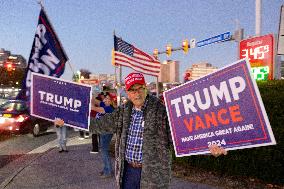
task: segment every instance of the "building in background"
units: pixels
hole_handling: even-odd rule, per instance
[[[217,70],[218,68],[209,63],[205,62],[200,62],[202,63],[193,64],[192,67],[188,68],[185,73],[184,76],[184,80],[185,82],[188,81],[197,79],[208,74],[213,72]]]
[[[99,82],[99,86],[101,87],[106,86],[110,88],[114,88],[115,86],[115,74],[90,74],[90,79],[95,80],[97,80]]]
[[[25,58],[21,55],[11,54],[11,52],[6,50],[2,48],[0,48],[0,66],[9,69],[21,68],[25,68],[27,67],[27,63]]]
[[[280,79],[284,79],[284,61],[281,61],[280,68]]]
[[[284,56],[276,56],[275,72],[275,79],[284,79]]]
[[[11,54],[11,52],[0,47],[0,99],[2,99],[15,98],[20,90],[21,88],[22,81],[25,75],[25,71],[27,67],[27,63],[25,58],[21,55]]]
[[[158,79],[158,81],[164,83],[179,83],[179,61],[165,60],[167,61],[162,62],[161,66],[161,70]]]
[[[101,81],[111,81],[109,82],[115,81],[115,74],[90,74],[90,79],[95,79]]]
[[[1,48],[0,49],[0,66],[4,66],[3,65],[6,60],[6,58],[7,60],[10,55],[10,51],[6,51],[5,49]]]

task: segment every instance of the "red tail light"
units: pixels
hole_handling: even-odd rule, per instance
[[[28,116],[26,115],[19,115],[16,119],[15,117],[15,121],[18,122],[22,122],[26,120],[27,118],[28,120]]]

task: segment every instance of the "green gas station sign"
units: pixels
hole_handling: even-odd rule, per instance
[[[256,80],[268,80],[269,71],[269,67],[268,66],[264,66],[262,67],[252,67],[251,69],[253,78]]]

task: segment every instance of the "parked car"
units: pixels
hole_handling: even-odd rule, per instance
[[[0,131],[15,133],[31,133],[35,136],[37,136],[46,131],[53,123],[49,121],[32,116],[29,113],[29,108],[28,104],[24,101],[20,100],[9,100],[0,106]],[[7,121],[11,122],[11,124],[7,126],[3,127],[3,123]]]

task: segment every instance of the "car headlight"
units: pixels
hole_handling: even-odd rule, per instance
[[[0,124],[3,124],[7,122],[14,123],[16,121],[15,118],[6,118],[0,117]]]

